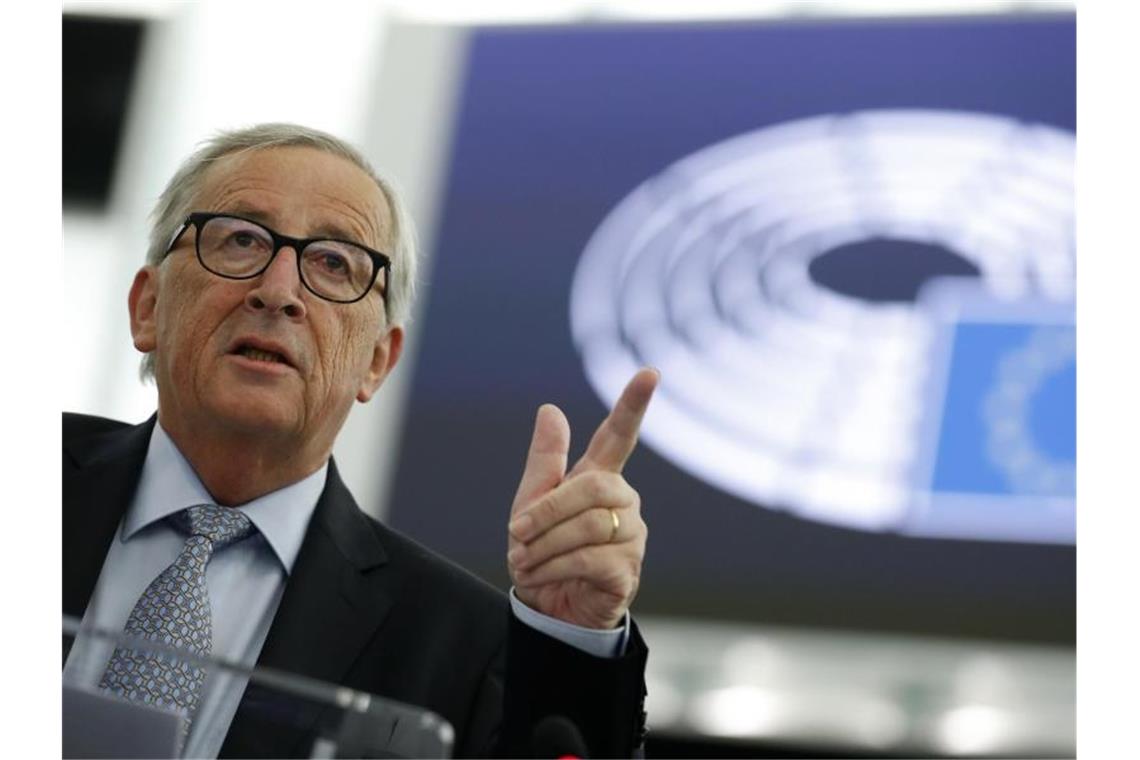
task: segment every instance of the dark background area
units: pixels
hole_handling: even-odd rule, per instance
[[[103,210],[109,199],[131,92],[147,23],[139,19],[94,17],[65,13],[62,22],[62,187],[64,204]]]

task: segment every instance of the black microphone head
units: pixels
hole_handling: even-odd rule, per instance
[[[552,715],[544,718],[537,723],[532,734],[532,744],[533,756],[537,758],[587,758],[588,754],[586,744],[581,732],[569,718],[561,715]]]

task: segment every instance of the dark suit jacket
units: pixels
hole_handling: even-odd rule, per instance
[[[428,708],[447,718],[456,729],[456,755],[529,754],[533,724],[550,714],[566,715],[581,729],[592,756],[630,756],[644,737],[644,667],[648,651],[635,629],[625,656],[612,660],[595,658],[538,633],[513,619],[504,594],[361,512],[330,461],[328,477],[257,664],[282,669]],[[155,417],[138,427],[97,417],[63,415],[63,613],[81,618],[89,601],[111,541],[137,487]],[[310,750],[318,716],[305,716],[285,730],[260,718],[258,688],[248,687],[222,747],[222,756],[294,757]]]

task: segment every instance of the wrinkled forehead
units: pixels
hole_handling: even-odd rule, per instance
[[[261,221],[283,233],[297,237],[330,236],[352,239],[383,251],[391,251],[393,242],[392,215],[388,200],[376,182],[368,173],[346,158],[314,147],[288,146],[244,150],[220,157],[204,173],[192,203],[195,210],[235,213]]]

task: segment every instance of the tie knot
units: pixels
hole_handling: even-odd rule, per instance
[[[202,504],[185,509],[174,516],[177,527],[189,535],[207,537],[211,542],[215,550],[247,537],[254,530],[250,520],[240,509],[224,507],[210,504]]]

